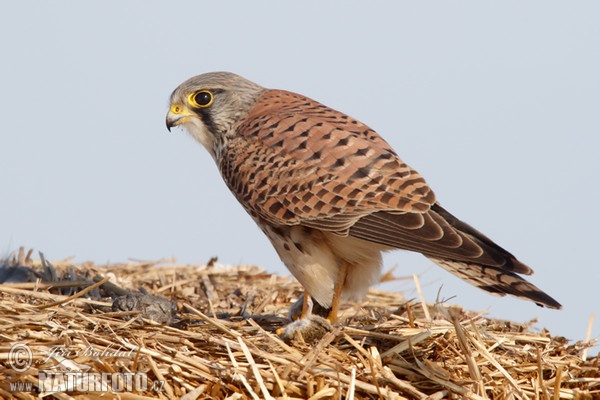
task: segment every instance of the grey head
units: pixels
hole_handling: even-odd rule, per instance
[[[243,119],[259,97],[266,89],[238,75],[227,72],[212,72],[192,77],[181,84],[171,93],[169,110],[166,117],[166,124],[169,131],[176,126],[181,126],[207,149],[213,158],[217,161],[228,134],[232,134],[232,128],[235,123]]]

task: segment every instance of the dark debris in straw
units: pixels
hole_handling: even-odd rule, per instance
[[[59,368],[73,372],[144,373],[148,378],[148,390],[113,393],[107,381],[99,393],[82,393],[75,387],[58,387],[55,398],[104,398],[116,395],[123,399],[162,398],[203,399],[305,399],[422,399],[462,398],[479,399],[575,399],[600,398],[599,357],[585,357],[591,342],[571,343],[544,330],[537,332],[528,325],[489,319],[456,306],[407,303],[400,294],[371,289],[365,303],[344,305],[340,324],[319,334],[320,338],[308,343],[299,336],[286,343],[274,331],[288,323],[287,311],[302,293],[301,287],[290,278],[273,275],[253,266],[225,267],[213,261],[205,265],[177,265],[167,262],[136,262],[110,265],[76,264],[66,261],[49,263],[43,256],[38,261],[23,252],[0,263],[0,325],[0,396],[27,399],[49,394],[39,392],[38,373]],[[32,366],[21,372],[16,371],[12,348],[16,344],[27,345],[32,353]],[[31,383],[31,391],[14,391],[16,382]]]

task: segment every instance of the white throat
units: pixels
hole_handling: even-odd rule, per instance
[[[200,119],[196,118],[190,118],[181,125],[192,137],[204,146],[211,156],[216,163],[215,144],[215,139],[206,126]]]

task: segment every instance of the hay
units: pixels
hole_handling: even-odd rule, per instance
[[[480,314],[442,304],[409,303],[398,294],[371,289],[364,305],[349,304],[342,307],[341,323],[315,343],[285,342],[273,332],[286,323],[287,310],[302,292],[301,287],[291,279],[274,275],[254,266],[226,267],[212,262],[207,265],[189,266],[158,262],[136,262],[101,266],[85,263],[34,261],[23,254],[16,259],[5,260],[4,265],[20,266],[22,275],[27,273],[25,266],[38,273],[33,279],[0,285],[0,396],[27,399],[49,394],[38,392],[38,373],[59,365],[72,371],[117,372],[144,372],[150,381],[147,391],[112,393],[110,384],[103,386],[109,393],[82,393],[72,388],[52,394],[55,398],[105,398],[140,399],[144,398],[221,399],[425,399],[459,398],[478,399],[573,399],[600,398],[599,357],[586,358],[585,351],[592,343],[579,342],[572,344],[545,331],[535,332],[529,325],[488,319]],[[167,325],[140,318],[140,311],[115,310],[113,296],[136,292],[143,287],[149,294],[168,297],[176,305]],[[23,372],[15,371],[10,347],[17,343],[28,345],[32,352],[34,364]],[[31,391],[15,391],[14,382],[31,383]],[[58,272],[52,279],[43,279],[53,268]]]

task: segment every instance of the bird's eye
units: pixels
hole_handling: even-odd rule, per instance
[[[214,99],[213,95],[210,91],[206,90],[200,90],[200,91],[193,93],[188,96],[188,100],[191,105],[196,108],[205,108],[211,105]]]

